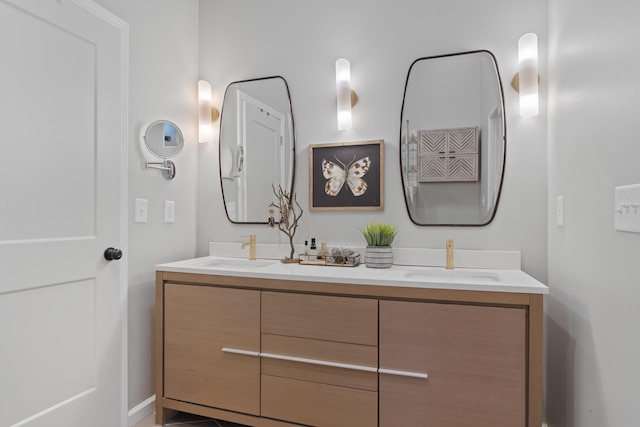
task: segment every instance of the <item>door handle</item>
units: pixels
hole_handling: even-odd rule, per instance
[[[109,261],[118,260],[122,258],[122,252],[120,249],[112,248],[114,247],[110,247],[105,250],[104,254],[104,258]]]

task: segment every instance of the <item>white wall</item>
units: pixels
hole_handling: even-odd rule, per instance
[[[129,174],[129,309],[128,313],[129,379],[129,409],[134,408],[154,395],[154,350],[155,264],[189,258],[195,256],[195,217],[197,150],[198,0],[96,0],[101,5],[130,24]],[[185,149],[175,161],[178,170],[173,181],[165,181],[157,170],[147,170],[143,168],[144,159],[139,142],[141,134],[149,123],[159,119],[171,120],[181,128],[186,140]],[[134,198],[148,199],[149,207],[148,224],[133,223]],[[163,223],[164,200],[176,201],[176,221],[172,224]],[[142,410],[138,417],[150,411],[150,407]]]
[[[331,245],[364,243],[359,228],[371,221],[388,221],[398,225],[399,233],[393,245],[401,247],[444,248],[446,238],[453,238],[458,249],[521,250],[523,255],[523,269],[540,280],[546,281],[546,110],[534,120],[519,118],[517,95],[510,87],[510,81],[517,69],[517,40],[525,32],[533,31],[540,34],[542,65],[546,65],[546,32],[547,12],[545,0],[429,1],[401,0],[371,3],[367,0],[331,0],[320,2],[303,2],[295,0],[246,1],[222,0],[200,2],[200,75],[212,83],[215,101],[220,108],[225,88],[232,81],[281,74],[287,81],[291,91],[297,141],[297,162],[295,190],[305,210],[296,238],[298,244],[312,236]],[[467,228],[418,227],[412,224],[405,210],[399,167],[400,110],[407,71],[413,60],[419,57],[486,48],[496,55],[505,88],[508,145],[505,181],[500,205],[494,222],[487,227]],[[385,210],[381,212],[308,212],[308,148],[309,144],[366,140],[385,139]],[[199,148],[199,173],[197,254],[206,255],[208,241],[240,242],[240,235],[255,233],[260,243],[284,241],[282,234],[265,226],[233,225],[228,222],[224,212],[219,181],[217,144],[207,144]],[[343,56],[350,60],[353,86],[359,97],[351,130],[338,132],[336,127],[335,60]],[[546,84],[543,79],[542,92],[544,106]]]
[[[640,3],[620,0],[549,0],[550,59],[549,64],[549,203],[548,256],[550,293],[547,299],[547,410],[549,425],[553,427],[625,427],[639,424],[638,400],[640,396],[640,341],[638,337],[640,289],[640,235],[614,231],[614,186],[640,183],[640,144],[636,127],[640,110],[640,55],[640,28],[637,22],[640,15]],[[555,226],[555,200],[564,195],[565,228]]]

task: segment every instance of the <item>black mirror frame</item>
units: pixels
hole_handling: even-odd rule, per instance
[[[493,53],[487,50],[482,49],[476,50],[418,58],[412,62],[407,73],[400,116],[399,145],[399,169],[402,185],[402,189],[406,211],[411,221],[417,226],[430,227],[479,227],[488,225],[494,220],[499,204],[501,196],[506,166],[507,138],[507,131],[504,92],[501,75],[499,70],[497,61]],[[416,63],[423,60],[466,55],[476,53],[486,53],[490,55],[493,60],[494,65],[499,84],[500,96],[503,118],[503,165],[500,178],[500,186],[496,198],[494,207],[490,217],[486,222],[477,224],[450,224],[446,223],[440,224],[430,224],[418,223],[411,214],[406,190],[407,186],[403,173],[402,156],[402,131],[406,94],[412,69]]]
[[[223,181],[222,170],[220,162],[221,156],[221,143],[222,129],[224,110],[224,99],[226,99],[227,93],[231,86],[240,83],[244,83],[260,81],[271,79],[281,79],[284,84],[289,103],[291,118],[292,142],[292,160],[291,187],[288,192],[291,196],[295,187],[296,157],[296,140],[295,123],[290,91],[288,84],[285,78],[279,75],[273,75],[264,77],[234,81],[228,84],[223,99],[223,107],[221,110],[219,121],[218,144],[219,174],[219,179],[221,190],[223,203],[227,219],[233,224],[270,224],[267,217],[264,222],[260,221],[235,221],[230,218],[225,197],[223,186]]]

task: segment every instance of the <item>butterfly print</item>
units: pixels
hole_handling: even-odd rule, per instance
[[[331,161],[323,159],[322,164],[322,170],[324,178],[328,180],[325,185],[324,189],[326,194],[330,196],[336,196],[340,191],[346,181],[354,196],[359,196],[365,193],[367,189],[367,183],[362,177],[368,172],[371,162],[369,156],[353,161],[346,165],[336,158],[336,160],[341,166]]]

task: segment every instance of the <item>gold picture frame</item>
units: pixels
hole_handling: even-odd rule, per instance
[[[358,142],[315,144],[309,146],[309,195],[310,211],[368,210],[384,210],[384,140],[359,141]]]

